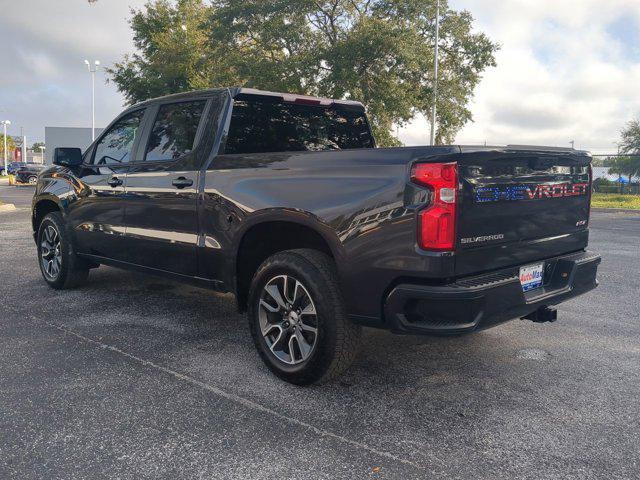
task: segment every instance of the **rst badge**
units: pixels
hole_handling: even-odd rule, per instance
[[[549,198],[558,198],[588,195],[589,183],[569,183],[568,182],[555,184],[520,185],[481,187],[475,189],[475,202],[480,203],[506,201],[516,201],[539,200]]]

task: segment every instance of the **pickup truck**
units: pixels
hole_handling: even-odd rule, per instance
[[[555,321],[555,305],[596,288],[600,256],[587,251],[592,176],[589,153],[568,149],[525,147],[484,147],[452,146],[377,148],[364,107],[361,103],[239,88],[225,88],[167,96],[133,105],[116,118],[84,153],[75,148],[56,148],[53,165],[40,174],[33,200],[32,221],[42,275],[51,288],[64,289],[83,285],[91,269],[103,265],[142,271],[235,295],[240,311],[246,312],[254,343],[265,364],[282,380],[301,385],[327,381],[345,371],[357,354],[362,326],[382,328],[401,334],[456,335],[485,329],[519,317],[539,322]]]
[[[37,182],[37,178],[40,172],[44,169],[44,165],[40,164],[30,163],[26,163],[14,169],[14,181],[17,183],[21,183],[35,185]]]

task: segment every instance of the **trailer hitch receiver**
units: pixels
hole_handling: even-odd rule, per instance
[[[547,306],[542,306],[537,310],[521,319],[531,320],[535,323],[545,323],[549,322],[551,323],[556,321],[558,316],[556,308],[552,308]]]

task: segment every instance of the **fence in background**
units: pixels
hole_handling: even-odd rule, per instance
[[[640,155],[611,154],[607,155],[593,155],[594,160],[593,165],[594,179],[593,188],[595,192],[613,194],[624,194],[640,195],[640,167],[636,173],[630,179],[628,174],[609,173],[613,160],[617,158],[624,158],[636,160],[639,165],[640,165]]]

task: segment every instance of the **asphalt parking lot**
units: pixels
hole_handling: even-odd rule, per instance
[[[232,297],[105,267],[92,272],[88,286],[76,291],[58,292],[48,289],[40,278],[29,223],[29,189],[20,190],[17,212],[0,214],[0,284],[0,478],[510,478],[638,478],[640,474],[640,275],[640,214],[594,212],[591,249],[603,254],[599,290],[561,306],[558,323],[541,325],[519,320],[478,334],[456,338],[402,337],[368,329],[358,361],[339,383],[311,388],[292,387],[275,379],[261,363],[251,344],[245,318],[237,314]],[[7,200],[7,187],[0,187],[0,199]]]
[[[13,204],[19,207],[28,207],[31,205],[31,201],[35,187],[27,185],[13,186],[8,185],[8,180],[4,179],[0,179],[0,201]]]

